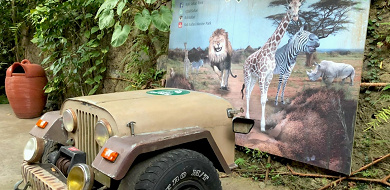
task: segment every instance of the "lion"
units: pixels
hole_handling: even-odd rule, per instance
[[[233,78],[237,78],[237,75],[233,75],[231,71],[231,62],[232,52],[233,52],[231,44],[228,38],[228,33],[223,29],[218,29],[214,31],[212,35],[209,39],[209,44],[208,55],[210,63],[211,66],[213,70],[218,76],[221,82],[221,86],[220,88],[224,90],[228,90],[228,82],[229,72]]]

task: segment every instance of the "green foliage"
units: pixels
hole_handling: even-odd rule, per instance
[[[5,94],[1,94],[3,95],[0,95],[0,104],[8,104],[9,103],[7,98]]]
[[[45,92],[50,94],[49,98],[59,100],[59,104],[65,98],[63,94],[70,94],[74,96],[94,94],[99,88],[103,78],[106,69],[105,56],[109,49],[109,47],[103,43],[104,31],[98,31],[97,24],[93,17],[93,13],[97,11],[102,2],[98,1],[77,0],[71,1],[46,0],[32,9],[26,16],[35,29],[34,37],[31,41],[39,47],[45,57],[41,64],[48,68],[47,71],[50,78],[49,82],[45,88]]]
[[[283,180],[281,178],[280,174],[275,175],[271,176],[271,177],[273,184],[278,185],[279,185],[283,184]]]
[[[162,87],[159,81],[162,79],[166,72],[165,70],[158,70],[154,67],[144,67],[141,65],[128,64],[127,66],[133,66],[132,68],[128,68],[128,70],[126,73],[122,73],[122,76],[132,83],[132,84],[126,87],[125,90],[137,90],[149,88],[155,88]],[[139,72],[130,72],[137,69],[143,69]]]
[[[263,158],[267,158],[268,154],[261,151],[257,149],[251,149],[247,147],[237,147],[235,148],[242,152],[246,155],[244,157],[240,157],[235,160],[235,164],[237,164],[240,168],[244,170],[244,172],[240,172],[240,175],[244,177],[248,177],[254,179],[252,180],[257,180],[264,179],[265,175],[260,173],[265,173],[265,170],[271,168],[271,164],[263,164]]]
[[[235,160],[235,164],[239,167],[243,167],[247,165],[246,160],[243,158],[238,158]]]
[[[367,35],[367,40],[366,47],[367,45],[365,56],[365,63],[368,67],[367,78],[370,82],[379,82],[379,77],[378,73],[382,69],[384,57],[386,57],[386,51],[383,51],[390,47],[390,36],[387,30],[382,29],[390,24],[389,22],[382,22],[381,14],[388,9],[386,7],[382,10],[378,11],[375,17],[368,20]]]
[[[23,54],[23,51],[19,45],[20,40],[22,31],[21,32],[21,28],[25,25],[23,16],[29,11],[29,7],[35,6],[36,1],[32,0],[32,1],[27,2],[23,0],[12,0],[14,1],[6,0],[2,0],[0,3],[0,10],[1,14],[0,25],[0,63],[6,63],[10,64],[20,59]]]
[[[162,55],[167,53],[168,45],[168,39],[167,34],[157,30],[153,31],[155,32],[142,33],[134,38],[133,43],[126,56],[123,60],[126,64],[125,68],[122,74],[120,75],[132,83],[124,90],[135,90],[148,88],[161,87],[161,85],[159,82],[163,77],[166,71],[157,69],[156,66],[157,59]]]
[[[133,1],[123,0],[74,0],[70,1],[52,0],[34,0],[30,1],[20,0],[0,1],[0,11],[2,15],[0,30],[0,63],[8,63],[0,68],[3,72],[12,62],[20,60],[23,54],[23,49],[19,46],[26,37],[30,28],[34,35],[31,41],[40,48],[43,59],[41,63],[46,69],[49,78],[49,82],[44,91],[49,94],[49,99],[55,100],[60,104],[66,97],[73,96],[88,95],[97,93],[101,87],[107,68],[107,54],[111,46],[118,47],[124,44],[128,38],[132,38],[128,55],[122,62],[127,66],[122,75],[128,76],[133,82],[129,89],[139,89],[147,84],[151,87],[160,85],[156,82],[163,77],[165,71],[156,70],[157,57],[167,52],[169,26],[172,20],[172,11],[168,8],[172,2],[168,0],[137,0]],[[0,88],[1,92],[5,88],[1,84]]]
[[[4,81],[6,70],[12,63],[17,61],[21,61],[24,51],[23,46],[19,45],[25,42],[23,37],[29,32],[25,28],[26,25],[24,16],[29,10],[29,8],[35,6],[37,0],[24,1],[26,0],[0,0],[0,58],[0,94],[4,94]]]
[[[259,161],[263,158],[267,158],[268,156],[268,154],[259,150],[260,149],[253,149],[246,147],[244,147],[245,153],[249,155],[252,161]]]
[[[379,112],[375,114],[373,119],[368,123],[366,124],[370,127],[368,127],[363,131],[366,131],[372,128],[374,129],[385,123],[388,123],[390,120],[390,106],[387,107],[383,108],[379,111]],[[380,97],[374,102],[372,104],[374,105],[379,102],[386,102],[390,100],[390,94],[388,94],[388,90],[390,89],[390,85],[386,85],[381,91]],[[369,94],[371,92],[368,90],[365,92]]]
[[[0,68],[3,72],[13,62],[20,59],[23,49],[18,46],[22,43],[21,38],[25,39],[30,28],[34,35],[31,41],[40,48],[43,59],[41,63],[46,69],[50,81],[45,88],[45,92],[49,94],[49,99],[56,100],[59,104],[66,98],[70,96],[90,95],[97,93],[101,87],[107,67],[107,54],[110,49],[109,43],[114,47],[118,47],[124,44],[134,31],[129,54],[124,60],[126,67],[125,71],[121,71],[135,82],[130,86],[136,86],[130,89],[139,89],[146,85],[157,86],[156,82],[162,78],[165,72],[156,69],[157,58],[167,52],[169,26],[172,19],[172,13],[169,8],[171,1],[167,0],[138,0],[134,1],[122,0],[74,0],[70,1],[52,0],[35,0],[27,2],[23,0],[0,1],[0,11],[2,15],[0,30],[0,63],[8,63]],[[0,90],[3,91],[4,87],[0,85]],[[106,40],[108,35],[112,40]]]
[[[382,108],[376,115],[375,113],[375,118],[371,119],[372,120],[368,123],[367,124],[369,127],[364,130],[366,131],[372,128],[374,129],[385,123],[388,123],[390,118],[390,106],[386,108]]]
[[[145,31],[147,30],[151,22],[151,17],[149,11],[147,9],[143,9],[142,13],[137,13],[135,16],[135,24],[140,30]]]
[[[382,96],[373,103],[374,104],[376,104],[378,102],[386,102],[390,100],[390,95],[388,94],[382,94],[384,95],[380,95]]]
[[[99,19],[99,26],[100,30],[102,30],[106,28],[110,28],[114,23],[114,11],[112,10],[104,10],[100,16]],[[108,2],[107,0],[106,2]]]
[[[166,0],[138,0],[134,1],[120,0],[106,0],[100,7],[96,14],[95,18],[99,20],[99,30],[111,28],[115,21],[114,31],[111,40],[112,47],[118,47],[124,44],[130,38],[132,39],[130,47],[126,57],[122,60],[125,64],[125,69],[119,73],[123,79],[132,83],[124,90],[132,90],[157,87],[162,85],[158,82],[163,76],[165,71],[156,69],[156,63],[158,58],[162,55],[167,53],[168,49],[168,33],[172,18],[172,12],[169,6],[172,1]]]
[[[366,53],[365,58],[365,62],[368,67],[369,67],[369,71],[367,73],[368,79],[372,82],[377,82],[378,80],[378,73],[380,64],[383,60],[384,59],[380,56],[380,52],[381,50],[377,43],[382,43],[379,39],[380,36],[377,29],[379,25],[376,19],[369,19],[368,23],[367,34],[368,49],[369,49],[368,53]]]
[[[121,24],[120,26],[118,21],[117,24],[115,26],[114,32],[111,41],[111,45],[115,47],[116,47],[120,46],[126,42],[124,41],[126,41],[131,29],[129,24],[128,26],[127,24],[122,27]]]
[[[111,40],[111,45],[114,47],[119,47],[127,40],[129,32],[133,29],[134,25],[138,29],[142,31],[146,31],[150,29],[152,25],[159,30],[163,32],[169,32],[169,27],[172,21],[172,11],[166,5],[169,0],[141,0],[129,2],[126,0],[106,0],[100,7],[95,17],[99,19],[99,26],[100,30],[111,28],[116,21],[114,33]],[[126,16],[131,17],[134,21],[130,24],[121,24],[125,20]],[[116,10],[116,16],[115,13],[115,8]]]
[[[378,177],[378,170],[376,169],[369,169],[365,170],[361,172],[358,173],[360,174],[364,177],[369,178],[371,177],[372,178]]]
[[[166,32],[169,31],[169,27],[172,20],[172,15],[171,10],[164,6],[161,6],[159,10],[153,10],[151,14],[152,22],[158,30]]]

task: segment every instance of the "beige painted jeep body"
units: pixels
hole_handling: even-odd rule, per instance
[[[44,129],[36,126],[29,133],[35,137],[73,147],[86,153],[86,164],[92,167],[94,180],[109,188],[113,183],[122,180],[130,169],[144,158],[153,156],[155,154],[174,149],[181,148],[197,151],[207,157],[220,172],[230,173],[230,168],[234,167],[234,134],[232,130],[232,119],[228,117],[227,110],[234,107],[223,98],[206,93],[173,89],[158,89],[126,92],[80,97],[68,99],[63,104],[60,112],[49,112],[40,118],[49,123]],[[54,164],[32,163],[23,162],[22,175],[25,183],[29,182],[33,189],[66,189],[66,177],[60,166],[50,167]],[[111,136],[101,148],[96,142],[94,128],[96,123],[104,118],[111,127]],[[74,110],[77,116],[77,129],[73,132],[67,132],[62,125],[62,113],[68,109]],[[101,154],[106,147],[119,153],[117,159],[113,162],[104,159]]]

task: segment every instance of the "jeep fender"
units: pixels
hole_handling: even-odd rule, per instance
[[[229,167],[222,155],[210,132],[200,127],[188,127],[190,128],[185,128],[141,134],[135,136],[115,137],[117,136],[111,137],[101,149],[91,165],[93,167],[113,179],[120,180],[124,177],[138,156],[142,154],[164,149],[169,148],[174,148],[178,147],[183,148],[194,149],[205,155],[214,165],[218,169],[223,172],[227,173],[231,172]],[[113,162],[107,160],[101,156],[102,153],[105,148],[112,150],[119,153],[117,159]],[[191,146],[188,144],[200,142],[195,146]]]
[[[35,125],[32,129],[31,128],[30,134],[36,137],[49,140],[62,144],[66,144],[67,138],[68,140],[67,131],[63,129],[62,124],[62,118],[59,111],[52,111],[44,114],[40,119],[44,121],[47,121],[48,123],[45,128],[41,128]]]

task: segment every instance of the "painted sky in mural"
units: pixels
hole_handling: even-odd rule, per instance
[[[199,47],[204,48],[208,46],[208,36],[217,28],[224,28],[229,34],[233,49],[241,49],[245,48],[249,45],[252,47],[259,47],[264,44],[273,31],[263,29],[272,28],[272,21],[264,17],[279,13],[284,13],[285,9],[281,6],[277,7],[269,7],[269,1],[241,0],[239,3],[235,0],[228,1],[222,0],[215,0],[211,2],[204,0],[176,0],[176,6],[181,8],[175,10],[173,16],[172,27],[179,28],[179,23],[183,24],[179,30],[171,30],[171,36],[175,36],[175,40],[171,40],[169,48],[182,48],[182,41],[187,41],[189,47]],[[321,39],[321,46],[318,50],[325,49],[354,49],[363,50],[364,46],[365,38],[355,39],[356,35],[351,35],[351,32],[355,31],[359,32],[368,25],[366,20],[363,22],[355,22],[345,26],[350,30],[338,33],[337,36],[329,36],[327,40]],[[365,20],[362,18],[367,18],[368,11],[365,9],[361,11],[352,11],[348,13],[351,20]],[[369,1],[363,0],[359,6],[363,8],[369,7]],[[309,8],[307,6],[316,1],[309,1],[301,7],[301,11]],[[287,43],[289,36],[286,34],[281,44]],[[210,3],[220,5],[218,6],[210,6]],[[184,30],[186,35],[182,35]],[[200,31],[199,27],[203,28]],[[336,40],[338,43],[334,43]]]

